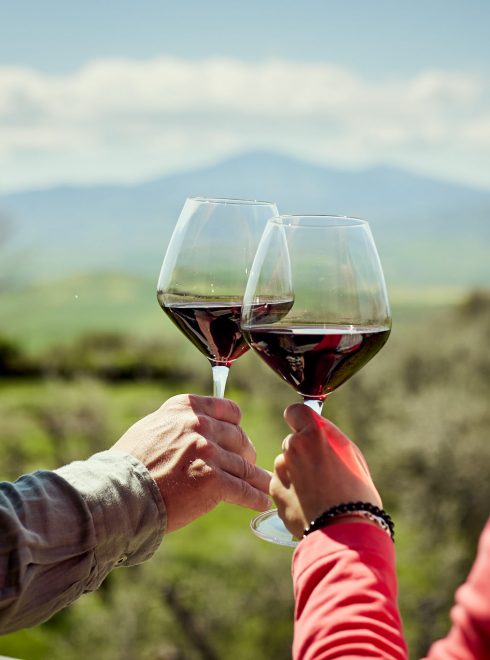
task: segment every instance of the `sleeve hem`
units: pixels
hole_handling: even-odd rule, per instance
[[[62,477],[78,490],[90,510],[96,535],[95,559],[96,565],[86,590],[96,589],[111,569],[117,566],[138,564],[150,558],[160,545],[166,528],[166,513],[163,501],[157,486],[146,467],[132,455],[108,450],[94,455],[85,461],[75,462],[56,471]]]

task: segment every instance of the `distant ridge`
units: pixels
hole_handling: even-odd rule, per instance
[[[17,266],[24,278],[42,279],[95,270],[118,271],[155,276],[158,272],[169,237],[186,197],[199,195],[206,196],[262,199],[276,201],[281,212],[350,214],[368,219],[379,248],[388,281],[405,285],[423,284],[461,286],[490,286],[490,192],[420,176],[397,168],[379,166],[360,171],[337,170],[306,162],[289,156],[268,152],[252,152],[229,158],[212,166],[163,177],[135,185],[64,186],[43,190],[0,195],[0,212],[13,219],[14,231],[8,250],[18,255]]]

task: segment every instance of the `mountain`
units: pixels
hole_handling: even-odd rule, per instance
[[[363,217],[370,222],[389,283],[406,286],[425,285],[466,287],[471,286],[490,286],[490,192],[424,177],[391,167],[375,167],[361,171],[334,170],[275,153],[257,152],[233,157],[210,167],[165,177],[136,185],[83,187],[67,186],[0,196],[0,215],[11,219],[13,231],[7,247],[3,249],[2,260],[26,279],[43,279],[64,276],[78,272],[105,271],[122,271],[156,278],[170,236],[186,196],[232,197],[274,200],[282,213],[330,213]]]

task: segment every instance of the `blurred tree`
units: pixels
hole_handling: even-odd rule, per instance
[[[10,339],[0,335],[0,375],[4,376],[17,373],[22,362],[22,356],[20,348]]]
[[[174,351],[170,350],[164,341],[158,339],[137,337],[113,331],[87,333],[69,345],[55,346],[37,358],[41,369],[46,375],[77,377],[88,375],[111,381],[138,380],[180,381],[192,379],[192,374],[186,366],[180,362]]]

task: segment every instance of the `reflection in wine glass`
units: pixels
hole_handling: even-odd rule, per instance
[[[379,257],[367,222],[353,218],[333,216],[280,216],[269,220],[257,250],[246,288],[242,312],[242,330],[247,341],[264,362],[301,395],[304,402],[320,414],[325,398],[366,364],[386,344],[391,328],[391,317],[387,293]],[[253,530],[262,538],[287,545],[296,545],[275,512],[267,512],[254,519]],[[263,300],[275,299],[294,299],[287,312],[280,317],[264,319],[256,312]]]
[[[278,213],[275,204],[268,202],[228,199],[188,198],[185,203],[168,246],[159,277],[157,293],[159,304],[175,324],[184,334],[210,361],[213,374],[213,395],[223,398],[230,365],[249,349],[239,328],[243,295],[248,273],[259,240],[268,219]]]

